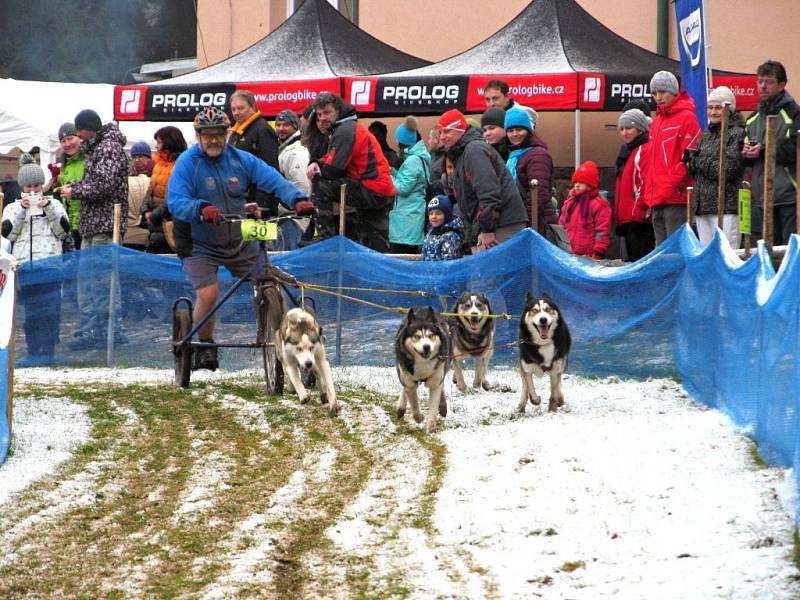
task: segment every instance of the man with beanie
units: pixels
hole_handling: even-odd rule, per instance
[[[62,186],[61,196],[68,200],[76,199],[80,201],[79,232],[82,238],[81,250],[89,250],[113,242],[114,218],[114,205],[119,203],[122,217],[119,227],[123,237],[127,228],[128,200],[128,160],[124,150],[126,139],[114,123],[102,124],[98,113],[90,109],[83,109],[75,118],[74,124],[82,143],[81,149],[86,157],[83,180]],[[70,349],[78,351],[105,347],[109,313],[110,273],[106,267],[95,270],[96,253],[82,252],[81,272],[78,284],[78,300],[81,313],[82,326],[74,335],[78,338],[70,344]],[[117,305],[114,338],[117,344],[128,342],[121,319],[121,309]],[[116,299],[121,297],[117,290]]]
[[[299,189],[306,196],[310,195],[310,183],[306,175],[306,170],[309,160],[309,150],[301,144],[300,121],[296,113],[288,109],[277,114],[275,121],[275,128],[279,142],[278,157],[279,169],[282,175]],[[309,216],[282,220],[277,224],[281,232],[281,242],[279,249],[276,244],[276,250],[292,250],[297,248],[301,238],[311,224]],[[279,205],[279,213],[284,212],[284,208]]]
[[[562,208],[559,221],[567,233],[573,254],[579,256],[584,256],[594,259],[604,258],[610,244],[611,209],[607,200],[599,194],[600,175],[596,164],[592,161],[586,161],[577,168],[572,176],[573,188]]]
[[[761,235],[763,226],[764,148],[767,116],[777,115],[776,141],[773,220],[773,245],[788,244],[790,235],[796,231],[797,157],[797,134],[800,129],[800,108],[793,98],[785,89],[787,81],[786,70],[780,62],[770,60],[757,67],[757,85],[760,99],[757,109],[746,121],[746,135],[742,152],[752,170],[752,189],[751,226],[753,235]]]
[[[505,118],[505,110],[496,106],[491,106],[481,116],[480,124],[483,131],[483,138],[488,143],[500,154],[504,161],[508,159],[508,152],[504,122]]]
[[[463,114],[456,108],[443,114],[438,123],[441,142],[454,166],[452,181],[452,188],[464,223],[466,240],[473,253],[487,250],[508,239],[525,227],[527,220],[525,209],[516,184],[499,154],[491,149],[478,130],[469,126]]]
[[[659,71],[652,76],[650,90],[656,102],[657,114],[650,127],[650,143],[645,152],[645,201],[650,208],[656,245],[659,245],[686,222],[686,189],[691,181],[683,161],[684,151],[696,147],[701,131],[695,112],[694,102],[685,90],[680,92],[677,77],[668,71]]]
[[[130,153],[131,160],[130,171],[130,176],[135,177],[142,174],[151,177],[155,164],[152,158],[152,152],[148,143],[144,141],[138,141],[131,146]]]
[[[305,133],[312,138],[318,134],[327,137],[325,154],[316,159],[312,157],[306,172],[310,181],[318,181],[316,190],[315,203],[318,209],[317,226],[322,238],[332,237],[338,233],[349,233],[362,245],[380,252],[389,252],[389,223],[388,214],[394,203],[396,189],[391,177],[389,164],[377,139],[364,127],[358,124],[354,107],[345,103],[340,96],[326,92],[316,97],[314,112],[311,116]],[[347,207],[355,209],[355,231],[338,232],[338,217],[333,208],[340,202],[340,189],[341,185],[346,185]]]
[[[502,80],[491,80],[484,85],[484,97],[487,107],[495,106],[501,108],[505,111],[515,107],[525,110],[528,114],[533,128],[535,128],[538,118],[538,114],[533,108],[519,104],[517,101],[510,97],[510,89],[508,83]]]
[[[50,184],[55,188],[59,188],[82,180],[84,176],[85,158],[81,148],[81,140],[73,123],[68,122],[61,125],[58,131],[59,142],[64,155],[58,174]],[[65,243],[65,249],[81,249],[81,237],[79,231],[79,221],[80,201],[76,198],[68,199],[61,197],[69,218],[72,244]]]
[[[618,129],[622,142],[616,162],[616,175],[614,205],[614,220],[616,224],[616,233],[623,241],[624,259],[633,262],[643,257],[653,250],[655,246],[653,227],[648,214],[648,208],[643,199],[643,157],[647,152],[651,119],[638,108],[625,110],[618,120]]]

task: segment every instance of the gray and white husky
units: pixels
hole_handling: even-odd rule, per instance
[[[467,388],[463,372],[462,361],[470,357],[475,357],[475,374],[472,385],[475,388],[487,390],[492,389],[486,378],[489,363],[494,351],[495,325],[494,319],[489,317],[492,313],[491,305],[487,297],[481,293],[465,292],[456,301],[453,311],[460,316],[449,317],[449,325],[453,362],[454,382],[463,394]]]
[[[425,418],[420,410],[417,388],[420,383],[424,383],[429,391],[429,402],[426,428],[428,432],[434,432],[437,420],[437,411],[443,418],[447,413],[447,407],[444,386],[444,381],[449,365],[449,346],[447,326],[437,311],[431,307],[410,309],[400,326],[395,339],[396,370],[402,387],[397,404],[397,417],[402,419],[410,401],[415,421],[420,424]]]

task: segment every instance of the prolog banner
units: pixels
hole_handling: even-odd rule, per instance
[[[339,78],[292,81],[173,85],[129,86],[116,86],[114,93],[114,111],[116,120],[174,121],[191,120],[202,107],[214,106],[228,110],[231,96],[236,90],[245,89],[254,93],[259,110],[265,115],[274,116],[286,108],[299,113],[322,92],[341,93]]]

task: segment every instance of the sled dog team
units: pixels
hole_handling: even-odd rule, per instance
[[[410,309],[401,323],[395,339],[396,370],[402,387],[396,407],[398,418],[402,419],[409,403],[416,422],[426,421],[426,430],[434,431],[438,414],[444,417],[448,413],[443,382],[452,363],[453,381],[462,393],[467,390],[462,363],[468,357],[475,358],[475,375],[471,387],[487,390],[493,388],[487,380],[488,365],[494,351],[495,323],[489,301],[483,293],[464,292],[457,300],[453,310],[456,315],[445,319],[432,307]],[[527,403],[538,405],[542,402],[534,387],[533,376],[549,376],[551,393],[547,410],[555,411],[565,403],[561,387],[561,378],[567,367],[571,338],[566,321],[556,305],[546,293],[536,299],[528,292],[518,328],[519,368],[522,384],[517,411],[524,414]],[[309,393],[302,381],[301,372],[314,372],[320,389],[321,401],[328,404],[330,413],[335,416],[339,411],[329,363],[326,357],[321,327],[310,309],[296,308],[286,312],[275,336],[276,352],[287,376],[289,392],[296,392],[301,403],[309,401]],[[422,383],[429,389],[429,404],[426,418],[420,409],[417,388]]]

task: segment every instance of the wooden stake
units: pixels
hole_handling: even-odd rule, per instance
[[[720,147],[718,179],[718,199],[717,203],[718,217],[718,227],[723,230],[723,220],[725,209],[726,178],[727,146],[728,118],[729,112],[728,108],[730,104],[728,101],[723,104],[722,119],[720,125]]]
[[[796,233],[800,236],[800,185],[796,185],[796,190]],[[800,176],[800,129],[797,133],[797,140],[796,165],[795,180]]]
[[[694,203],[693,192],[694,188],[692,186],[688,186],[686,191],[686,195],[687,203],[686,201],[687,211],[687,223],[691,226],[693,216],[694,212]]]
[[[346,184],[342,184],[340,188],[340,201],[339,224],[339,235],[346,236]]]
[[[121,242],[121,203],[114,203],[113,208],[113,220],[112,239],[113,243],[119,245]]]
[[[539,230],[539,226],[538,193],[538,180],[532,179],[530,182],[530,221],[532,230],[538,232]]]

